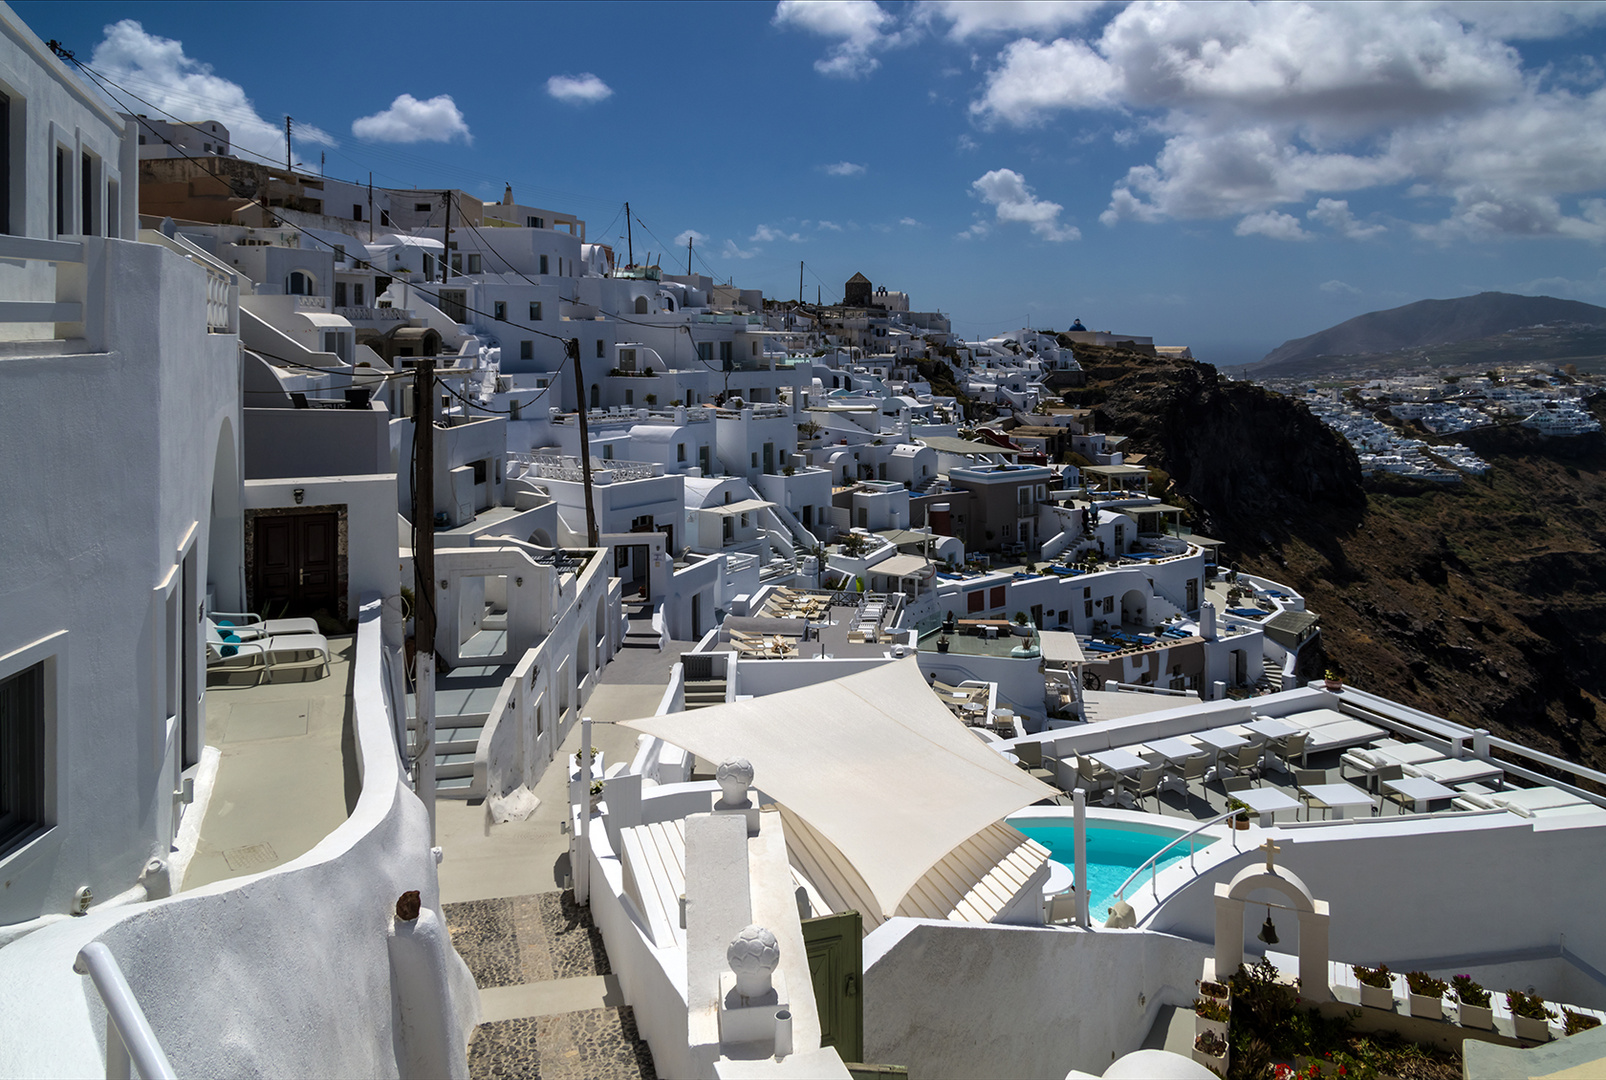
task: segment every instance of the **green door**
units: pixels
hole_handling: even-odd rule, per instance
[[[860,992],[862,981],[862,919],[856,910],[838,914],[802,920],[802,929],[821,1027],[821,1046],[834,1046],[844,1062],[860,1062],[863,1057],[863,1000]]]

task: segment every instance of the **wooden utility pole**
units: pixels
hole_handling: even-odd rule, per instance
[[[692,264],[693,238],[688,235],[687,276],[690,277],[692,273]]]
[[[435,838],[436,810],[436,771],[434,699],[435,675],[436,584],[434,565],[434,504],[433,493],[434,461],[435,365],[432,357],[418,361],[415,371],[414,444],[414,497],[413,501],[415,585],[415,664],[416,712],[418,756],[415,771],[415,790],[428,811],[432,846]]]
[[[451,208],[452,202],[451,191],[448,189],[442,193],[445,201],[445,224],[443,236],[442,273],[442,285],[446,284],[449,280],[450,268],[450,256]]]
[[[374,239],[374,220],[372,174],[370,170],[368,184],[368,214],[369,222],[370,244]]]
[[[804,262],[800,260],[799,279],[799,306],[802,307],[804,300]]]
[[[565,339],[565,347],[573,361],[575,374],[580,440],[580,455],[582,468],[584,497],[588,535],[588,546],[595,548],[599,545],[599,533],[594,507],[587,418],[587,389],[583,375],[578,338]]]
[[[292,119],[288,114],[285,119],[286,145],[286,165],[287,171],[293,171],[292,140]]]
[[[634,267],[633,250],[633,236],[630,217],[631,213],[630,209],[630,205],[627,200],[625,204],[625,212],[627,227],[627,247],[628,261],[627,268]]]

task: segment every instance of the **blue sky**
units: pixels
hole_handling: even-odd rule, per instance
[[[394,186],[458,186],[491,199],[510,181],[519,200],[585,216],[593,240],[614,241],[626,198],[652,234],[636,233],[637,255],[673,246],[663,264],[683,269],[688,229],[709,269],[773,296],[795,296],[801,259],[807,296],[834,299],[854,271],[951,316],[964,336],[1070,323],[1153,336],[1226,366],[1254,360],[1279,343],[1368,310],[1492,289],[1606,302],[1606,5],[1478,4],[1338,5],[1022,3],[360,4],[23,3],[12,5],[41,37],[57,39],[113,82],[186,119],[224,119],[240,148],[283,158],[282,116],[296,118],[296,157],[333,175]]]

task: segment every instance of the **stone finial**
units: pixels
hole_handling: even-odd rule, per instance
[[[716,769],[715,778],[722,790],[722,804],[729,807],[739,807],[747,804],[747,792],[754,779],[754,768],[746,758],[730,758],[722,762]]]
[[[768,994],[772,989],[772,975],[779,963],[780,953],[776,936],[766,928],[753,924],[743,929],[727,948],[727,961],[736,978],[738,993],[749,999]]]

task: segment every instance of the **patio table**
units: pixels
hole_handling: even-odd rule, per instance
[[[1339,817],[1354,816],[1345,812],[1361,806],[1366,807],[1369,815],[1373,806],[1372,795],[1367,791],[1347,782],[1301,785],[1298,790],[1310,798],[1312,808],[1321,807],[1324,811],[1324,820],[1330,811],[1337,811]]]
[[[1281,719],[1275,718],[1262,718],[1243,725],[1248,730],[1269,739],[1280,739],[1303,730]]]
[[[1424,813],[1433,799],[1452,799],[1457,794],[1454,790],[1436,781],[1424,776],[1417,776],[1385,781],[1381,784],[1384,789],[1404,796],[1413,800],[1415,812]]]
[[[1225,728],[1218,728],[1196,733],[1192,737],[1217,751],[1236,749],[1247,744],[1247,740]]]
[[[1089,754],[1089,758],[1118,775],[1142,770],[1147,764],[1143,759],[1131,751],[1123,748],[1119,748]]]
[[[1274,822],[1275,812],[1290,809],[1297,811],[1301,803],[1295,798],[1276,788],[1250,788],[1245,790],[1231,793],[1231,797],[1241,801],[1260,816],[1261,827],[1270,827]]]
[[[1204,748],[1179,737],[1172,737],[1150,741],[1141,745],[1170,763],[1181,763],[1192,757],[1204,752]]]

